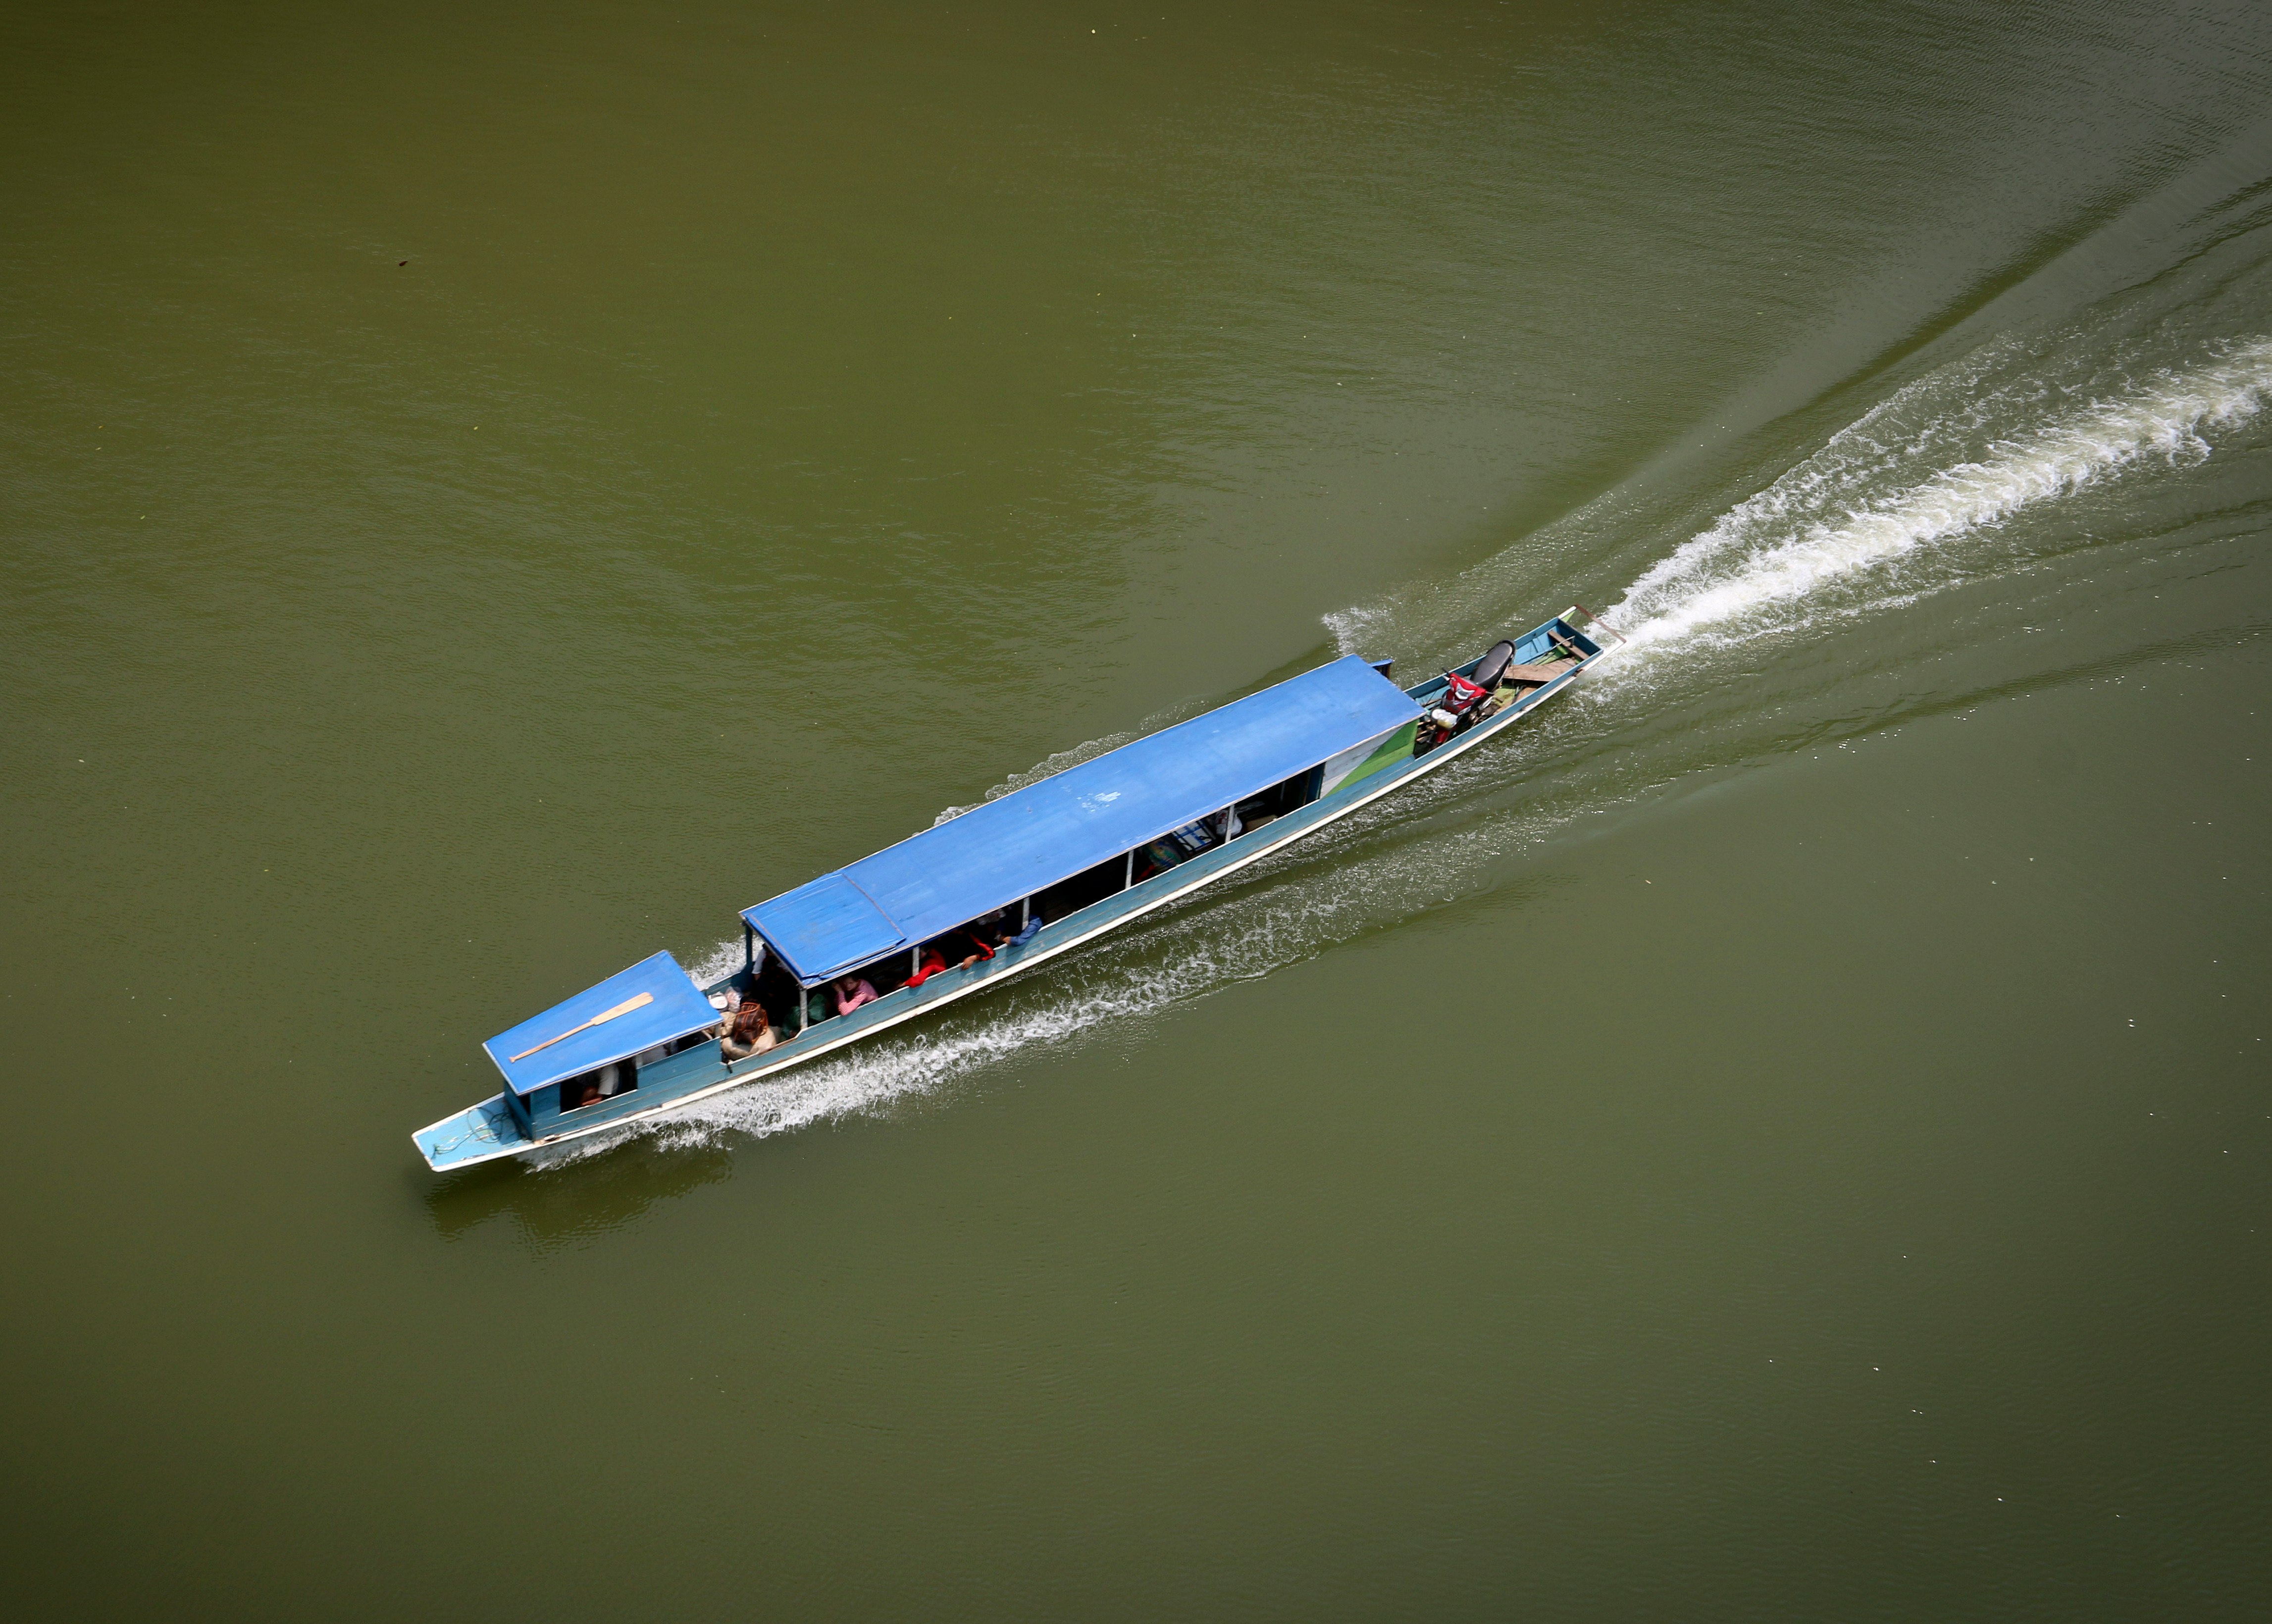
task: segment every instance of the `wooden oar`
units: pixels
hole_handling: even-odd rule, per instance
[[[510,1057],[512,1062],[517,1062],[584,1031],[609,1021],[652,1002],[652,993],[642,993],[530,1049]]]

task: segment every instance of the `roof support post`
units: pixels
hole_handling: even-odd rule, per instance
[[[1124,872],[1123,890],[1132,887],[1132,875],[1134,851],[1132,847],[1126,855]]]
[[[744,926],[745,950],[745,972],[753,974],[756,968],[755,929],[745,921]]]

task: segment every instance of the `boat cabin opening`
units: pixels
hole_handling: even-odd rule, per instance
[[[1237,803],[1235,808],[1241,833],[1249,832],[1276,818],[1299,809],[1319,797],[1325,768],[1322,762],[1289,777],[1257,795]]]
[[[1046,918],[1061,919],[1120,892],[1127,883],[1127,855],[1124,852],[1043,890],[1038,897]]]
[[[671,1057],[699,1047],[712,1039],[709,1028],[683,1034],[636,1054],[559,1082],[559,1108],[564,1114],[618,1098],[639,1088],[641,1072]]]
[[[559,1085],[559,1109],[566,1114],[637,1089],[637,1062],[632,1060],[623,1060],[562,1081]]]

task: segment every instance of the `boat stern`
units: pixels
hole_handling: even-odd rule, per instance
[[[516,1118],[503,1093],[413,1133],[414,1143],[434,1172],[447,1172],[527,1151],[535,1144]]]

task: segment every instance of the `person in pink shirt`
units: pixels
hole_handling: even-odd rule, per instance
[[[848,1013],[866,1003],[876,1001],[878,995],[872,985],[866,980],[855,974],[848,974],[838,979],[834,985],[837,995],[837,1013],[841,1015]]]

